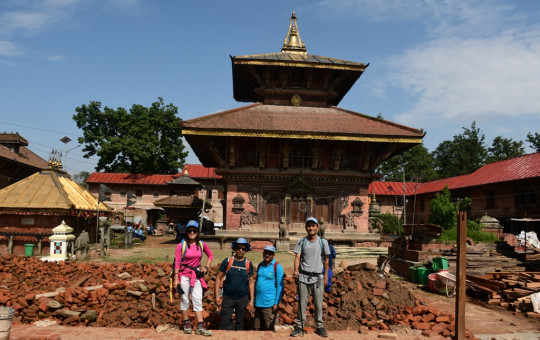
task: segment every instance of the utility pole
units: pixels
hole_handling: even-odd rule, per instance
[[[405,226],[406,222],[406,190],[405,171],[405,166],[409,163],[407,162],[406,162],[401,165],[403,176],[403,223]]]

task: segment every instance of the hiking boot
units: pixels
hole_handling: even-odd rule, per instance
[[[190,320],[184,320],[183,328],[183,332],[186,334],[191,334],[192,332],[192,325]]]
[[[202,322],[198,324],[197,328],[195,333],[198,335],[208,336],[212,336],[212,332],[211,331],[207,329],[206,324],[205,322]]]
[[[301,335],[302,337],[304,334],[303,329],[299,328],[300,327],[295,327],[293,331],[290,334],[291,337],[296,337]]]
[[[328,335],[326,331],[322,326],[321,328],[317,328],[315,331],[315,335],[316,334],[324,338],[328,337]]]

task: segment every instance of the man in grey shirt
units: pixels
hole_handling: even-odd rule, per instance
[[[324,288],[328,283],[328,279],[329,257],[330,251],[327,240],[321,238],[317,235],[319,227],[317,219],[313,217],[308,217],[305,224],[307,236],[299,240],[294,250],[296,255],[294,265],[294,276],[297,281],[298,287],[299,305],[295,328],[290,335],[295,337],[303,334],[303,326],[306,320],[306,311],[309,294],[313,294],[313,301],[315,308],[315,314],[316,328],[315,333],[322,337],[329,336],[324,328],[322,308],[323,306],[323,294]]]

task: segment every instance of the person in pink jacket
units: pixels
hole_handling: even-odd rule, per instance
[[[181,295],[180,309],[183,317],[183,329],[184,333],[189,334],[193,331],[188,311],[190,294],[193,307],[198,323],[195,333],[199,335],[211,336],[212,332],[208,330],[206,324],[203,319],[203,313],[202,298],[204,293],[207,289],[207,284],[204,279],[204,276],[208,271],[213,259],[213,254],[208,245],[200,240],[199,224],[195,220],[190,220],[186,226],[186,239],[182,239],[178,245],[175,252],[174,279],[174,286]],[[207,260],[206,265],[202,268],[201,264],[203,253],[207,255]]]

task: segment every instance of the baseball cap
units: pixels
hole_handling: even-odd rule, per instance
[[[274,246],[270,245],[268,245],[264,247],[263,250],[265,250],[270,251],[275,253],[276,250]]]
[[[305,224],[306,224],[311,221],[312,222],[313,222],[318,225],[319,225],[319,224],[316,218],[314,217],[310,217],[306,219]]]

